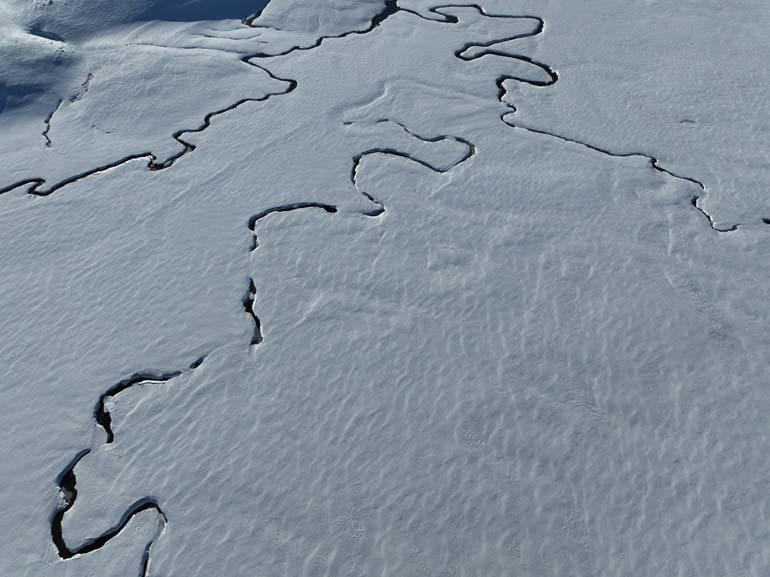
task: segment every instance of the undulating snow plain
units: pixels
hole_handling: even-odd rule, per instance
[[[770,15],[766,1],[488,0],[451,4],[437,0],[331,0],[213,1],[0,0],[0,419],[0,575],[11,577],[232,577],[753,576],[770,575],[770,98]]]

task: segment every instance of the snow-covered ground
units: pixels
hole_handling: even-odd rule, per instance
[[[770,333],[770,101],[767,97],[770,14],[762,0],[659,2],[488,0],[467,5],[430,0],[124,1],[0,0],[0,418],[0,576],[18,577],[475,576],[766,576],[770,570],[770,427]]]

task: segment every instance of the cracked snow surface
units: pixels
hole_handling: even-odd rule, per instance
[[[129,1],[125,3],[0,0],[0,261],[2,265],[0,366],[4,432],[0,446],[0,574],[17,577],[408,576],[558,576],[767,575],[770,570],[770,431],[764,423],[770,407],[770,259],[768,56],[769,13],[761,1],[644,3],[491,0],[449,3],[434,0]]]

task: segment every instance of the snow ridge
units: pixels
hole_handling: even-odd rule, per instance
[[[57,112],[63,101],[62,99],[59,99],[55,107],[51,112],[44,120],[44,129],[42,133],[41,133],[44,139],[46,148],[50,148],[52,146],[52,142],[49,136],[49,134],[51,127],[51,122],[56,112]]]

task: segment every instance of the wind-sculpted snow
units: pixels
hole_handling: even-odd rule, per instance
[[[157,118],[162,118],[169,128],[182,123],[180,112],[185,113],[192,108],[180,101],[179,94],[198,99],[200,94],[186,86],[165,82],[170,73],[181,82],[187,79],[171,70],[160,69],[155,72],[165,80],[161,83],[145,73],[135,90],[147,92],[147,86],[162,84],[165,94],[161,93],[153,100],[154,106],[158,99],[171,104],[174,115],[162,110],[156,115],[148,115],[144,127],[138,127],[134,118],[122,126],[114,126],[114,121],[108,119],[109,129],[103,128],[99,117],[91,114],[84,116],[76,111],[95,73],[89,72],[86,80],[75,94],[68,99],[71,106],[59,113],[56,123],[65,125],[74,112],[79,123],[88,120],[97,137],[89,140],[88,146],[77,148],[79,154],[74,157],[70,154],[66,138],[63,144],[68,152],[68,161],[55,166],[54,178],[36,177],[21,178],[0,188],[1,193],[25,186],[30,194],[47,195],[68,184],[135,159],[147,158],[148,168],[155,170],[169,167],[184,154],[194,150],[195,146],[183,138],[186,134],[203,131],[210,126],[211,118],[230,111],[247,102],[266,100],[271,96],[289,93],[295,88],[294,80],[277,77],[254,62],[273,53],[257,52],[242,55],[241,61],[265,73],[268,81],[283,83],[264,95],[238,99],[231,103],[205,115],[203,122],[198,128],[177,130],[173,134],[173,142],[162,135],[154,136],[158,128]],[[433,9],[449,23],[456,24],[460,21],[455,13],[474,14],[468,18],[470,29],[480,28],[482,34],[488,37],[494,26],[487,27],[487,20],[524,21],[525,31],[502,39],[467,45],[456,51],[456,57],[465,60],[472,60],[485,55],[504,56],[527,66],[534,65],[545,71],[551,80],[546,81],[519,75],[499,77],[498,83],[505,79],[514,79],[539,85],[551,84],[557,77],[548,67],[525,56],[510,54],[488,48],[498,43],[540,34],[542,30],[542,21],[534,17],[509,17],[502,15],[487,15],[478,5],[468,6],[445,6]],[[109,62],[101,66],[107,73],[102,82],[113,90],[100,91],[96,102],[92,96],[87,104],[114,116],[113,111],[103,103],[125,99],[134,104],[143,98],[135,94],[114,94],[118,90],[124,91],[123,85],[110,80],[110,72],[115,68],[109,57],[116,52],[102,47],[99,54]],[[368,28],[329,36],[321,36],[310,46],[294,46],[285,50],[280,54],[288,54],[296,50],[317,47],[323,39],[343,37],[349,34],[365,34],[378,27],[385,19],[399,10],[395,2],[386,2],[380,12],[371,16]],[[130,45],[136,47],[139,66],[146,61],[144,51],[174,51],[173,47],[145,41],[134,41]],[[197,59],[202,51],[185,45],[193,54],[176,55],[171,64],[186,70],[193,66],[184,62],[186,58]],[[51,121],[62,105],[60,100],[55,109],[45,120],[46,127],[43,133],[47,148],[51,147]],[[39,158],[33,156],[16,166],[15,171],[20,175],[32,165],[39,166]],[[206,54],[219,74],[233,74],[212,57]],[[122,77],[127,74],[126,58],[121,51],[119,71]],[[89,168],[73,175],[65,175],[73,164]],[[106,162],[94,165],[95,155],[101,155]],[[82,126],[75,126],[68,129],[76,134],[82,133]],[[470,56],[465,53],[479,47],[486,49]],[[126,132],[131,132],[132,140],[125,141]],[[176,141],[177,151],[167,148]],[[141,146],[152,148],[146,151],[136,151]],[[207,102],[215,101],[207,95]],[[535,22],[534,28],[527,30]],[[236,62],[230,59],[231,66]]]
[[[146,158],[149,169],[166,168],[195,147],[185,139],[188,134],[205,130],[216,116],[230,111],[247,102],[259,102],[294,89],[292,82],[275,77],[256,65],[251,67],[254,84],[250,89],[252,96],[243,97],[243,87],[227,87],[226,78],[239,72],[243,65],[237,59],[204,51],[177,51],[173,58],[167,58],[162,54],[169,49],[141,45],[133,48],[129,53],[112,51],[105,66],[89,73],[90,92],[86,95],[80,92],[60,103],[47,119],[44,134],[47,146],[37,148],[12,172],[39,175],[41,161],[53,153],[64,156],[63,162],[42,164],[48,170],[41,175],[22,179],[0,188],[0,192],[6,192],[22,184],[33,184],[27,191],[37,195],[47,195],[70,183],[133,159]],[[139,115],[115,116],[110,103],[122,101],[135,108],[149,92],[153,94],[153,107]],[[199,58],[204,55],[210,69],[205,74],[217,74],[205,91],[201,91],[195,77],[187,74],[189,69],[202,68]],[[209,112],[197,112],[192,105],[202,98],[215,110]],[[160,65],[147,72],[147,58],[155,54],[162,60]],[[118,79],[133,75],[141,75],[141,80],[127,87]],[[90,133],[90,138],[82,143],[83,135]],[[165,133],[158,133],[158,127],[165,127]],[[191,125],[195,128],[176,128]]]
[[[581,146],[589,150],[615,158],[631,158],[636,157],[646,159],[654,170],[664,173],[674,178],[694,184],[705,194],[706,187],[702,182],[694,178],[675,174],[661,165],[657,158],[640,153],[620,153],[607,150],[588,143],[545,131],[531,128],[517,124],[511,117],[518,110],[511,105],[512,110],[502,115],[502,120],[513,128],[539,135],[557,139],[563,142]],[[707,219],[712,229],[718,232],[733,232],[739,229],[738,224],[723,228],[716,225],[712,216],[700,206],[701,194],[691,196],[691,205]],[[500,101],[504,103],[506,93],[504,85],[501,83]]]
[[[132,392],[135,408],[121,417],[120,454],[155,456],[124,464],[102,448],[78,478],[94,488],[80,490],[72,527],[114,517],[143,494],[161,495],[169,523],[153,547],[150,574],[278,573],[284,570],[335,573],[389,571],[399,575],[421,568],[438,575],[455,567],[482,575],[514,570],[527,574],[675,574],[689,566],[673,536],[687,534],[695,555],[731,570],[737,558],[764,548],[719,538],[723,531],[762,531],[764,517],[750,504],[765,497],[754,480],[720,472],[746,465],[761,445],[750,423],[736,424],[733,414],[762,414],[766,395],[741,383],[762,383],[766,342],[760,325],[736,324],[733,300],[757,303],[764,289],[742,283],[749,270],[720,288],[732,295],[730,304],[712,300],[711,292],[741,266],[715,271],[714,251],[722,242],[688,205],[689,187],[632,159],[626,162],[551,145],[535,147],[490,122],[473,134],[481,151],[494,141],[507,146],[473,158],[467,178],[435,174],[402,158],[366,157],[359,172],[359,185],[374,192],[388,209],[380,219],[309,209],[275,213],[260,223],[261,245],[252,255],[251,275],[259,280],[259,312],[269,335],[252,359],[244,342],[215,351],[182,388],[171,383]],[[563,170],[539,179],[509,173],[502,162],[512,152],[538,170],[559,161]],[[227,546],[202,551],[195,535],[227,535]],[[699,520],[703,507],[735,511],[719,515],[719,530]],[[568,189],[557,184],[589,164],[592,176]],[[614,322],[633,335],[658,335],[658,343],[617,338]],[[744,251],[755,256],[768,245],[744,240]],[[716,445],[702,444],[704,428],[720,433]],[[520,197],[497,185],[501,180],[532,195]],[[461,192],[471,185],[488,193],[471,199]],[[679,498],[689,485],[705,502]],[[669,249],[673,257],[667,265],[658,258]],[[709,283],[703,269],[721,281]]]
[[[55,57],[57,67],[62,54],[78,55],[67,75],[45,73],[50,85],[32,86],[18,83],[23,71],[41,67],[24,62],[19,66],[0,66],[0,111],[19,94],[52,93],[28,106],[32,113],[46,106],[54,108],[43,121],[44,148],[34,146],[35,131],[40,134],[32,118],[20,126],[17,118],[0,118],[0,126],[18,134],[17,138],[0,143],[0,154],[15,161],[7,166],[0,185],[0,194],[24,186],[28,192],[45,195],[81,178],[138,158],[147,157],[149,169],[166,168],[193,148],[182,136],[207,128],[212,117],[229,111],[248,101],[259,101],[293,90],[293,83],[275,77],[245,56],[240,60],[229,51],[207,50],[205,45],[184,46],[190,51],[181,52],[168,44],[169,36],[191,37],[186,25],[157,21],[152,23],[125,27],[110,35],[98,30],[89,30],[85,38],[70,48],[57,36],[46,44],[60,45]],[[301,31],[311,44],[330,32],[341,34],[362,24],[375,25],[383,1],[369,2],[377,8],[346,10],[346,18],[333,18],[322,23],[306,12],[304,24],[290,25],[295,11],[290,2],[278,0],[264,18],[279,17],[289,27],[278,35]],[[104,8],[99,6],[74,6],[58,4],[34,15],[43,27],[70,26],[80,30],[79,19],[90,25],[98,18],[101,26],[108,30],[110,22],[103,19]],[[182,7],[164,5],[164,11],[136,1],[118,10],[108,9],[118,23],[135,16],[185,20]],[[89,98],[83,101],[83,88],[74,83],[78,73],[95,82]],[[344,6],[317,4],[316,9],[328,15],[332,9],[342,12]],[[197,128],[182,128],[202,117],[205,121]],[[253,11],[260,12],[266,2],[252,4]],[[222,17],[227,17],[228,7],[219,2]],[[17,20],[29,20],[23,9]],[[12,28],[22,39],[29,35]],[[239,21],[239,29],[253,30]],[[19,138],[29,146],[19,149]],[[51,162],[52,152],[59,157]],[[244,68],[244,62],[253,68]]]
[[[138,22],[55,39],[52,27],[35,27],[35,37],[60,46],[65,64],[36,97],[16,99],[0,117],[19,139],[2,147],[5,195],[0,196],[0,262],[4,262],[0,354],[7,442],[0,445],[0,461],[14,465],[3,477],[0,573],[24,576],[401,575],[763,575],[769,537],[764,515],[768,439],[760,422],[767,411],[768,229],[764,218],[727,224],[710,207],[718,163],[679,165],[653,147],[614,125],[576,132],[579,120],[543,126],[538,110],[552,110],[564,83],[575,102],[574,70],[590,59],[596,90],[621,92],[604,35],[593,35],[589,51],[562,56],[560,38],[572,9],[492,1],[463,5],[421,0],[303,3],[277,0],[243,13],[243,20]],[[602,4],[606,36],[617,42],[626,20]]]
[[[770,129],[770,100],[765,97],[766,72],[764,64],[770,45],[764,31],[770,27],[770,14],[762,2],[742,0],[728,4],[684,2],[670,5],[641,3],[625,5],[596,0],[579,3],[560,2],[546,3],[527,0],[516,4],[520,10],[531,10],[546,20],[550,41],[537,46],[536,57],[546,62],[557,62],[560,74],[559,88],[547,97],[524,86],[511,86],[513,101],[521,108],[520,124],[620,153],[640,153],[657,158],[661,167],[700,180],[707,190],[698,204],[713,217],[715,228],[728,229],[735,225],[754,226],[770,215],[770,202],[765,175],[767,163],[767,134]]]
[[[43,2],[29,2],[25,0],[3,0],[6,10],[14,14],[17,22],[39,36],[70,41],[93,35],[121,24],[158,20],[183,21],[215,20],[240,18],[245,15],[260,11],[268,4],[269,0],[126,0],[118,4],[104,0],[70,0],[66,2],[49,1]]]
[[[96,536],[87,537],[80,546],[73,547],[68,544],[64,534],[65,515],[75,507],[78,494],[76,467],[91,453],[91,449],[83,449],[75,457],[59,475],[58,482],[60,501],[51,519],[51,537],[60,558],[66,560],[85,555],[101,549],[120,534],[135,517],[146,512],[154,512],[160,523],[161,532],[169,520],[154,497],[142,497],[128,506],[117,522]],[[99,398],[94,415],[97,424],[102,427],[107,434],[105,444],[111,444],[114,440],[111,415],[108,403],[114,404],[117,396],[130,389],[166,383],[183,375],[183,371],[142,371],[134,374],[109,388]],[[149,567],[151,547],[159,534],[146,544],[141,560],[141,577],[146,576]],[[188,372],[196,369],[202,365],[206,357],[201,357],[189,365]]]
[[[253,236],[253,241],[250,250],[253,251],[259,247],[259,243],[256,229],[258,222],[274,213],[288,212],[296,210],[311,208],[315,208],[323,210],[328,213],[336,213],[338,209],[334,206],[321,203],[305,202],[300,202],[272,207],[257,214],[252,216],[249,220],[248,227]],[[249,293],[255,292],[250,289]]]
[[[62,125],[65,136],[57,138],[57,143],[67,151],[67,160],[50,166],[56,171],[52,176],[27,176],[33,165],[37,167],[47,151],[39,150],[37,155],[27,156],[14,167],[14,172],[22,177],[0,188],[0,193],[27,186],[28,193],[45,196],[73,182],[136,159],[147,158],[148,168],[155,170],[169,167],[183,155],[196,149],[184,136],[208,128],[213,117],[229,112],[247,102],[267,100],[271,96],[285,94],[296,88],[293,79],[277,77],[255,62],[259,59],[271,56],[273,52],[245,53],[240,60],[259,70],[269,87],[263,95],[236,99],[230,95],[228,104],[206,114],[200,127],[173,131],[173,141],[164,134],[157,135],[160,119],[169,128],[179,125],[192,108],[179,97],[200,98],[200,91],[181,84],[195,79],[179,72],[202,67],[197,62],[203,54],[219,76],[233,75],[233,70],[221,65],[240,66],[226,51],[208,51],[190,46],[173,47],[134,38],[130,45],[136,55],[135,66],[142,76],[140,82],[131,85],[135,92],[126,94],[124,85],[112,78],[118,70],[121,77],[131,74],[124,51],[117,52],[97,40],[96,47],[101,69],[89,72],[86,80],[70,98],[62,111],[61,99],[44,122],[45,149],[53,147],[52,122],[55,114],[57,128]],[[540,34],[542,30],[542,21],[535,17],[516,17],[488,14],[479,6],[447,5],[431,9],[448,23],[459,24],[458,13],[467,16],[469,29],[478,29],[487,39],[497,27],[499,39],[478,43],[468,43],[454,53],[459,58],[467,61],[486,56],[503,56],[529,67],[540,67],[548,75],[549,81],[518,75],[501,76],[498,80],[513,79],[538,85],[548,85],[558,78],[550,68],[527,57],[493,49],[496,44]],[[162,107],[154,115],[142,115],[144,126],[137,126],[135,117],[125,117],[124,125],[115,125],[114,110],[105,104],[123,100],[135,106],[145,98],[148,88],[161,85],[163,91],[153,95],[153,107],[158,110],[157,101],[168,103],[167,110]],[[395,2],[385,2],[376,14],[367,13],[369,27],[327,36],[316,36],[317,40],[307,46],[299,45],[291,47],[278,54],[289,54],[296,49],[316,48],[325,38],[341,38],[351,34],[366,34],[376,28],[387,18],[399,11]],[[146,74],[145,64],[148,53],[182,50],[190,51],[162,61],[170,64],[153,70],[162,81]],[[78,154],[73,157],[66,133],[72,133],[81,139],[85,122],[89,123],[92,134],[86,145],[77,147]],[[503,26],[488,26],[489,20],[503,20],[506,24],[524,22],[524,32],[500,37]],[[97,87],[87,102],[88,112],[85,116],[78,110],[95,74],[100,76],[101,91]],[[263,14],[248,23],[249,27],[263,27],[254,23],[267,17]],[[218,86],[223,81],[213,78],[209,81]],[[206,102],[217,102],[210,95],[206,94]],[[114,58],[120,58],[119,70],[115,65]],[[83,170],[70,175],[77,165]],[[269,41],[259,39],[258,43],[272,45]],[[102,121],[99,113],[110,116]],[[104,159],[102,163],[95,162],[99,156]]]
[[[169,520],[154,497],[143,497],[136,499],[122,514],[118,523],[100,531],[98,537],[88,539],[79,547],[71,548],[65,543],[64,532],[65,514],[71,511],[76,514],[79,509],[73,509],[78,493],[75,468],[92,450],[88,449],[80,452],[73,462],[60,475],[59,486],[63,497],[52,519],[51,533],[60,557],[66,560],[78,555],[84,555],[100,549],[122,532],[136,515],[152,510],[161,518],[164,527]],[[353,157],[354,167],[351,178],[355,187],[358,167],[366,157],[373,155],[397,157],[413,162],[438,174],[443,174],[469,159],[475,148],[465,140],[452,136],[430,137],[419,136],[397,121],[379,120],[374,125],[396,125],[399,135],[414,139],[429,149],[440,143],[455,142],[467,147],[465,152],[452,158],[454,151],[450,149],[444,151],[445,158],[438,152],[431,155],[436,166],[418,156],[392,148],[371,149]],[[142,389],[148,386],[156,386],[175,381],[184,374],[181,370],[167,371],[144,370],[123,379],[100,395],[94,414],[96,423],[107,433],[105,445],[112,444],[115,440],[112,424],[112,405],[116,396],[130,390]],[[277,206],[260,212],[249,219],[248,226],[254,237],[251,253],[259,246],[257,238],[257,225],[268,216],[311,208],[319,208],[330,215],[338,212],[336,207],[320,203],[296,203]],[[253,324],[253,333],[248,345],[255,347],[263,343],[262,322],[255,310],[257,289],[253,278],[249,278],[247,291],[242,300],[244,309]],[[157,534],[146,546],[141,561],[142,575],[146,575],[150,567],[152,546],[158,539]],[[86,528],[75,522],[73,527],[67,533],[89,534]],[[206,357],[202,357],[190,365],[189,372],[199,368]],[[368,199],[372,198],[368,193],[360,191]],[[387,141],[387,135],[377,135]],[[97,520],[108,517],[97,516]],[[89,517],[90,524],[94,517]]]
[[[371,25],[375,25],[382,19],[381,14],[394,11],[396,4],[393,0],[326,0],[322,2],[307,3],[300,0],[275,0],[266,5],[265,9],[260,11],[256,17],[247,18],[246,22],[254,27],[275,31],[279,33],[299,33],[309,36],[330,37],[343,35],[355,31],[360,31]]]
[[[116,395],[129,388],[135,386],[145,386],[167,381],[172,379],[180,375],[180,371],[163,372],[153,371],[143,371],[132,375],[113,386],[100,396],[95,412],[95,420],[105,431],[107,435],[106,443],[112,443],[114,439],[114,434],[111,427],[111,415],[108,409],[107,405]]]

